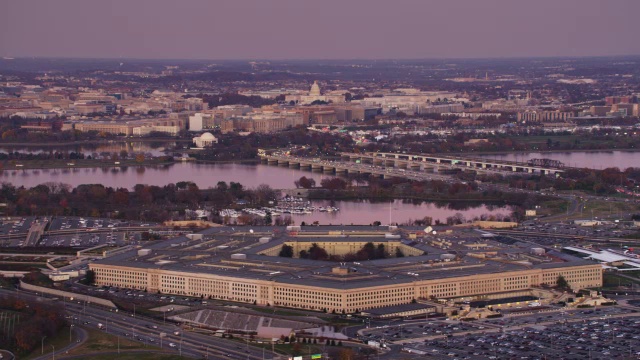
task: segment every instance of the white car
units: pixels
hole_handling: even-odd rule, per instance
[[[173,348],[175,348],[177,345],[174,343],[169,343],[169,346]]]

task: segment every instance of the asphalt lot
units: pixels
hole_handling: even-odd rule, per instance
[[[608,222],[601,225],[593,226],[583,226],[570,222],[546,222],[528,221],[513,230],[544,234],[581,236],[592,237],[623,237],[623,236],[637,233],[637,229],[628,223],[622,223]],[[554,241],[553,238],[548,240]]]
[[[140,231],[128,231],[126,238],[124,228],[133,227],[150,227],[156,224],[100,218],[66,217],[53,217],[50,221],[47,232],[60,232],[64,234],[44,235],[36,246],[59,247],[90,247],[100,245],[121,245],[140,242]],[[17,217],[0,220],[0,236],[23,234],[26,236],[34,222],[43,218],[31,217]],[[5,246],[19,247],[24,245],[25,238],[14,238],[3,242]]]
[[[602,317],[592,320],[585,320],[574,323],[566,323],[543,326],[530,326],[515,330],[511,330],[500,333],[480,334],[471,334],[463,336],[443,339],[430,340],[405,346],[405,349],[417,350],[426,353],[422,356],[434,358],[475,359],[598,359],[609,358],[613,359],[634,358],[640,355],[640,317],[626,318],[616,318]]]
[[[557,309],[549,311],[467,322],[452,320],[435,320],[427,319],[409,322],[392,322],[361,330],[361,340],[382,341],[393,347],[393,343],[401,345],[406,356],[413,358],[470,359],[585,359],[612,358],[610,359],[640,358],[640,309],[626,306],[575,309]]]

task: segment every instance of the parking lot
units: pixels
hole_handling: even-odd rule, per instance
[[[613,358],[640,358],[640,309],[629,307],[612,306],[608,307],[577,309],[565,309],[467,322],[455,320],[439,320],[427,319],[409,322],[393,321],[361,331],[361,340],[400,344],[405,352],[416,358],[481,359],[581,359]]]
[[[592,226],[583,226],[570,222],[555,222],[557,223],[548,222],[526,221],[520,226],[513,229],[516,230],[535,233],[558,235],[580,236],[593,237],[622,237],[628,235],[637,233],[637,229],[629,222],[623,223],[605,222],[600,225]],[[558,241],[553,239],[547,239],[551,241]],[[547,244],[552,245],[553,243]]]
[[[18,233],[27,232],[35,218],[36,217],[23,217],[8,219],[4,219],[0,221],[0,234],[11,234]]]
[[[24,246],[27,234],[35,221],[49,221],[45,235],[38,241],[37,246],[56,247],[91,247],[99,245],[115,245],[136,244],[141,241],[140,231],[132,232],[127,230],[126,237],[123,228],[132,226],[144,228],[154,225],[140,222],[113,220],[115,219],[95,218],[71,217],[39,218],[35,217],[13,217],[0,220],[0,235],[11,235],[24,234],[24,237],[17,237],[3,241],[2,246],[20,247]],[[48,232],[62,232],[59,234],[48,234]]]
[[[438,335],[443,336],[453,335],[465,332],[483,330],[488,326],[480,323],[436,320],[428,319],[424,321],[412,323],[405,323],[393,322],[388,325],[383,325],[368,329],[362,338],[365,341],[371,340],[376,341],[394,341],[419,338]]]
[[[627,358],[632,359],[640,356],[640,317],[618,318],[603,317],[597,319],[585,320],[579,322],[556,324],[544,326],[531,326],[519,329],[496,333],[476,334],[433,340],[428,340],[421,343],[413,343],[404,347],[407,351],[419,352],[423,357],[437,358],[482,359],[595,359],[603,358],[620,359]]]
[[[125,233],[121,232],[114,232],[112,233],[100,233],[94,234],[80,233],[72,235],[60,235],[44,237],[39,241],[38,246],[57,247],[91,247],[99,245],[125,245]]]
[[[135,226],[141,226],[145,225],[149,226],[149,224],[143,224],[139,222],[129,222],[131,221],[124,222],[119,220],[100,218],[67,217],[54,217],[48,229],[51,231],[64,230],[89,230],[96,229],[94,230],[114,229],[115,231],[118,227]]]

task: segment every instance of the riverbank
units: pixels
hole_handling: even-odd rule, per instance
[[[312,200],[322,200],[345,201],[365,200],[373,203],[378,202],[382,203],[397,200],[410,201],[415,203],[428,202],[447,204],[454,202],[459,203],[462,205],[466,203],[470,205],[475,204],[479,204],[499,206],[513,205],[517,206],[522,205],[527,198],[526,194],[514,193],[502,193],[503,197],[485,196],[478,192],[473,193],[462,196],[444,196],[432,194],[431,195],[417,196],[390,193],[380,194],[371,193],[366,191],[367,187],[362,187],[363,191],[337,190],[339,191],[312,190],[308,192],[307,199]],[[541,197],[538,201],[544,201]]]
[[[111,160],[106,161],[101,159],[78,159],[70,160],[66,159],[44,160],[12,160],[0,161],[0,171],[27,170],[56,169],[91,168],[134,167],[147,166],[170,165],[182,161],[178,161],[154,158],[148,160],[138,161],[134,159],[120,160],[115,161]],[[212,165],[233,164],[255,165],[260,164],[260,159],[253,159],[226,161],[209,160],[197,160],[191,159],[186,162],[198,164]]]
[[[3,147],[54,147],[59,146],[96,145],[104,145],[118,143],[141,142],[169,142],[192,143],[192,139],[170,138],[163,137],[157,138],[135,138],[130,138],[105,139],[101,140],[84,140],[64,142],[47,142],[34,144],[33,142],[9,142],[3,141],[1,145]]]
[[[441,153],[441,155],[461,156],[466,157],[466,156],[481,155],[508,155],[517,154],[540,153],[582,153],[615,152],[615,151],[626,152],[640,152],[640,149],[636,148],[616,148],[612,149],[577,149],[561,150],[557,149],[537,150],[530,150],[508,151],[483,151],[473,152],[451,153]]]
[[[2,171],[25,170],[62,169],[97,168],[131,167],[169,165],[174,164],[173,159],[168,160],[165,158],[155,158],[151,159],[145,159],[141,161],[135,159],[115,160],[87,159],[79,159],[71,160],[67,159],[25,160],[7,160],[0,163],[2,167]]]
[[[261,161],[258,157],[258,159],[252,159],[230,160],[199,160],[191,161],[197,164],[209,164],[213,165],[220,164],[239,164],[252,165],[256,165],[261,163]]]

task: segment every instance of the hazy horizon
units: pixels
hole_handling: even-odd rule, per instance
[[[640,0],[548,0],[526,1],[498,0],[372,0],[366,2],[351,0],[327,0],[320,2],[307,2],[292,0],[249,0],[227,1],[187,0],[183,1],[153,0],[95,2],[80,0],[24,0],[3,2],[0,6],[0,56],[19,58],[178,60],[395,60],[486,59],[635,56],[640,54],[640,49],[635,22],[640,10]]]

